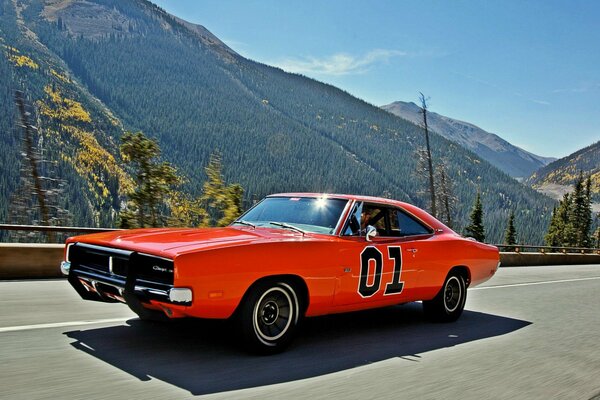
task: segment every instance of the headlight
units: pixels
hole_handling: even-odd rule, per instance
[[[71,263],[68,261],[62,261],[60,265],[61,272],[65,275],[68,276],[69,274]]]

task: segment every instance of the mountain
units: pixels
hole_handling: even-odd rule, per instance
[[[117,148],[124,130],[141,131],[159,141],[165,159],[173,163],[188,179],[183,190],[198,195],[205,179],[204,168],[214,150],[221,152],[225,178],[245,187],[245,205],[269,193],[289,191],[341,192],[388,196],[426,207],[425,182],[418,172],[416,151],[424,147],[422,129],[329,85],[243,58],[200,25],[187,23],[145,0],[20,0],[0,0],[0,106],[9,112],[0,114],[0,180],[0,220],[7,220],[22,167],[20,130],[15,129],[14,90],[19,88],[27,94],[38,128],[37,147],[66,183],[65,193],[59,197],[60,206],[70,211],[75,224],[112,226],[123,199],[123,188],[132,183]],[[465,226],[477,190],[482,193],[488,242],[501,242],[510,209],[517,211],[516,227],[526,242],[541,243],[554,201],[522,185],[470,151],[434,133],[431,138],[434,159],[444,161],[457,198],[457,231]]]
[[[527,179],[526,183],[554,198],[561,198],[564,193],[570,192],[580,172],[583,172],[584,176],[590,175],[592,179],[592,185],[591,189],[596,202],[600,203],[600,141],[599,141],[572,154],[557,160],[542,168],[534,173]],[[597,211],[600,211],[600,207],[596,206]]]
[[[428,112],[428,125],[431,130],[456,143],[468,149],[509,175],[516,178],[527,178],[535,171],[551,162],[557,159],[555,158],[538,156],[511,144],[495,134],[486,131],[472,124],[454,119],[432,112]],[[421,108],[412,102],[397,101],[381,107],[385,110],[413,123],[418,125],[422,123]]]

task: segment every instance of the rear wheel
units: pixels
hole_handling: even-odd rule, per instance
[[[423,301],[423,308],[425,313],[428,318],[436,322],[452,322],[457,320],[462,313],[465,305],[467,292],[464,277],[456,271],[452,271],[447,277],[442,288],[435,298],[429,301]]]
[[[272,354],[282,351],[292,340],[297,326],[300,320],[300,304],[295,290],[290,284],[283,282],[263,282],[252,288],[241,307],[238,317],[243,342],[248,350],[264,354]]]

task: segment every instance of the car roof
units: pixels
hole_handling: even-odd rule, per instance
[[[365,202],[385,203],[386,204],[402,206],[407,205],[411,206],[410,204],[395,200],[387,198],[378,197],[372,196],[356,195],[342,194],[320,193],[308,193],[301,192],[297,193],[282,193],[272,194],[266,197],[307,197],[305,198],[323,197],[339,199],[353,200]]]

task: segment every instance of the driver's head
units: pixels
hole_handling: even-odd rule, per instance
[[[369,223],[371,219],[371,215],[370,214],[367,210],[363,210],[361,216],[361,229],[365,229]]]

